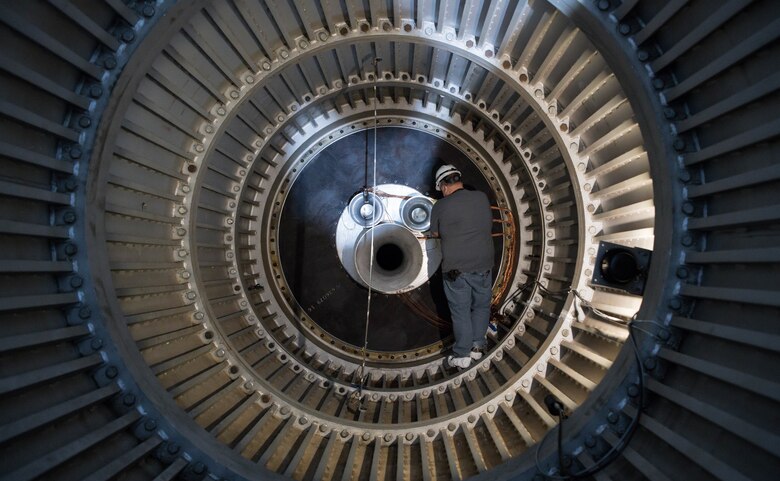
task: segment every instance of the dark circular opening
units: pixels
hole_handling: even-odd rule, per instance
[[[377,263],[383,270],[390,271],[394,271],[401,267],[404,259],[404,254],[401,248],[394,244],[384,244],[377,249],[376,259]]]
[[[611,282],[622,284],[628,283],[635,279],[639,273],[639,269],[635,258],[630,252],[622,250],[614,250],[606,253],[601,263],[601,271],[604,278]]]

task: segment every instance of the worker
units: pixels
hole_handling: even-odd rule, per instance
[[[443,193],[443,198],[437,201],[432,208],[430,235],[441,239],[443,284],[451,315],[455,340],[448,362],[451,366],[463,369],[468,368],[472,360],[479,361],[486,346],[486,334],[489,321],[492,292],[492,270],[494,255],[492,236],[492,214],[489,200],[484,192],[464,189],[461,171],[452,165],[443,165],[436,171],[435,188]]]

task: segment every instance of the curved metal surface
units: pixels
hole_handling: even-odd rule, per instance
[[[766,479],[780,467],[775,413],[780,394],[773,368],[777,361],[777,198],[778,5],[770,1],[610,1],[270,2],[245,0],[185,2],[55,1],[0,4],[0,122],[0,246],[0,314],[4,328],[0,343],[0,470],[9,479],[216,479],[530,479],[539,476],[534,460],[537,445],[555,424],[542,399],[552,393],[575,412],[566,424],[565,458],[575,473],[616,455],[598,479]],[[510,297],[486,357],[467,372],[447,370],[436,348],[370,354],[367,385],[356,391],[359,352],[338,344],[302,310],[280,261],[285,200],[328,148],[371,125],[376,111],[380,124],[439,139],[483,175],[504,223],[497,288]],[[643,298],[589,285],[599,240],[655,250]],[[642,393],[625,322],[609,322],[601,313],[627,321],[636,314],[635,332],[646,376]],[[544,443],[541,469],[548,475],[557,466],[552,443]],[[350,409],[359,395],[363,410]],[[318,196],[317,185],[302,190]]]

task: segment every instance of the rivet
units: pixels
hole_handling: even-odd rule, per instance
[[[625,23],[621,23],[618,28],[620,33],[621,34],[625,36],[630,34],[631,33],[631,29],[630,25]]]
[[[457,427],[454,423],[449,423],[447,427],[449,431],[453,432],[454,431],[455,431]]]
[[[407,434],[406,432],[405,439],[408,441],[412,441],[414,438],[414,434],[410,432],[408,432]]]
[[[240,95],[238,91],[233,90],[233,91],[229,92],[231,93],[229,94],[232,99],[238,99]]]
[[[388,442],[392,441],[392,434],[388,433],[386,433],[383,438],[385,442]]]
[[[194,318],[197,320],[201,320],[204,319],[205,316],[203,312],[202,312],[199,311],[194,314]]]
[[[683,213],[687,215],[691,215],[694,213],[695,209],[692,203],[690,202],[684,202],[682,205],[681,209]]]
[[[429,429],[426,433],[427,436],[431,438],[433,438],[435,435],[435,431],[433,429]]]
[[[473,415],[469,415],[467,419],[469,423],[474,423],[476,421],[476,417]]]
[[[627,391],[628,395],[633,398],[633,397],[637,397],[639,393],[639,389],[638,385],[634,384],[632,384],[628,386]]]
[[[225,108],[221,106],[217,108],[217,114],[221,116],[222,116],[226,115],[227,111]]]
[[[178,208],[178,212],[181,214],[186,214],[187,212],[187,208],[185,206],[181,206]]]
[[[694,239],[692,235],[688,234],[684,234],[681,238],[681,242],[683,246],[688,247],[692,246],[694,242]]]
[[[287,406],[283,406],[280,410],[280,412],[281,414],[286,416],[287,415],[291,412],[290,408]]]
[[[192,300],[196,299],[197,298],[197,294],[193,291],[191,291],[186,294],[187,299]]]
[[[205,148],[203,145],[199,144],[195,145],[195,151],[200,153],[204,152]]]
[[[557,355],[558,353],[558,348],[554,346],[550,348],[550,351],[552,355]]]
[[[495,412],[496,408],[494,405],[489,405],[487,408],[488,413],[492,413],[491,414]]]
[[[266,61],[261,64],[261,68],[266,71],[268,71],[271,69],[271,65],[270,63]]]
[[[618,414],[614,411],[610,410],[607,415],[607,419],[609,423],[613,424],[617,422],[619,418]]]
[[[249,75],[245,77],[245,82],[249,84],[255,83],[254,82],[255,80],[253,76]]]
[[[340,435],[342,438],[346,438],[349,437],[350,433],[347,431],[342,431],[341,430]]]
[[[184,279],[188,279],[191,277],[191,273],[188,271],[184,271],[181,273],[181,277]]]
[[[320,31],[318,34],[318,39],[323,42],[327,41],[329,37],[328,33],[324,31]]]
[[[364,432],[362,435],[362,439],[365,441],[369,441],[371,438],[371,434],[368,432]]]
[[[189,185],[183,185],[181,188],[182,192],[184,193],[188,193],[192,190],[191,189]]]
[[[676,276],[681,279],[687,279],[690,273],[688,268],[684,266],[681,266],[677,268],[676,272]]]
[[[187,250],[183,249],[180,249],[178,252],[179,257],[186,257],[188,254]]]
[[[523,379],[521,383],[521,384],[524,388],[528,388],[530,385],[530,381],[527,379]]]

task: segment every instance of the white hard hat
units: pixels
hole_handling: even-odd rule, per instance
[[[448,164],[442,166],[437,170],[435,178],[435,189],[440,192],[441,188],[441,184],[442,180],[451,175],[455,174],[462,175],[460,171],[453,165]]]

